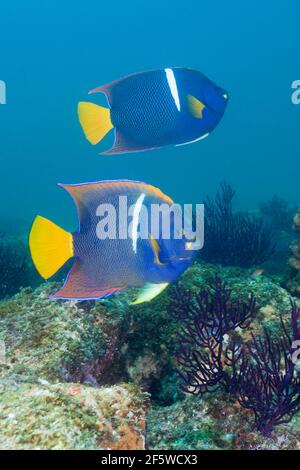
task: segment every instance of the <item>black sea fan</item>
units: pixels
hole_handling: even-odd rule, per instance
[[[243,268],[249,268],[255,265],[263,263],[271,257],[275,249],[271,227],[264,223],[263,219],[249,213],[237,212],[233,212],[232,203],[235,193],[231,186],[223,181],[214,201],[208,197],[204,200],[205,212],[205,240],[203,249],[199,253],[200,258],[208,262],[220,264],[225,266],[232,265],[239,266]]]
[[[300,336],[298,322],[300,315],[300,309],[292,302],[291,314],[292,332],[291,336],[287,331],[281,317],[282,332],[283,336],[276,341],[272,341],[266,329],[262,338],[256,339],[252,334],[252,340],[245,350],[244,355],[248,356],[245,370],[239,376],[238,400],[242,406],[252,410],[255,416],[256,428],[268,437],[270,435],[275,425],[288,423],[292,418],[300,409],[300,375],[297,369],[297,362],[293,355],[293,349],[294,341],[300,341]]]
[[[290,335],[281,317],[282,335],[276,340],[272,339],[266,329],[261,337],[255,338],[252,334],[252,339],[244,344],[234,332],[237,328],[246,328],[257,312],[255,299],[252,295],[247,302],[233,301],[231,291],[217,277],[210,291],[202,291],[197,295],[178,287],[172,291],[169,312],[182,323],[178,339],[180,346],[177,352],[182,389],[186,392],[199,395],[221,388],[232,395],[243,407],[253,411],[257,429],[266,436],[270,435],[275,425],[286,423],[300,410],[300,377],[293,352],[294,341],[300,341],[299,319],[300,310],[293,302],[291,312],[292,335]]]
[[[195,296],[179,286],[171,292],[171,301],[169,307],[169,311],[171,315],[182,322],[181,330],[178,336],[178,340],[182,346],[177,353],[177,358],[181,367],[179,373],[182,380],[182,389],[187,392],[195,394],[200,394],[222,386],[229,392],[234,388],[235,379],[228,368],[228,362],[237,363],[241,355],[241,351],[238,345],[228,346],[226,334],[236,328],[246,328],[257,312],[255,297],[251,295],[248,301],[244,302],[232,300],[232,293],[226,284],[216,277],[210,291],[203,290]]]

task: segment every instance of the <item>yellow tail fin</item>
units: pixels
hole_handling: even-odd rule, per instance
[[[67,232],[49,220],[38,215],[34,220],[29,237],[29,246],[33,262],[40,275],[45,279],[47,279],[53,275],[64,265],[66,261],[74,255],[73,244],[73,238],[71,233]]]
[[[79,120],[85,135],[89,142],[94,145],[100,142],[102,139],[113,127],[110,117],[110,109],[102,107],[96,104],[87,102],[79,102],[78,107],[78,114]]]

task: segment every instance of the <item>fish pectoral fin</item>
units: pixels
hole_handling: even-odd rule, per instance
[[[154,259],[154,263],[160,266],[164,266],[164,263],[161,262],[159,258],[160,248],[160,246],[157,240],[153,238],[153,237],[149,232],[148,236],[153,253]]]
[[[93,103],[87,102],[78,102],[78,114],[79,120],[85,135],[87,139],[90,143],[94,145],[100,142],[104,137],[113,127],[110,116],[110,109],[103,107]]]
[[[187,103],[188,109],[191,115],[196,118],[199,119],[203,118],[203,111],[205,107],[205,105],[199,100],[193,96],[191,95],[187,95],[186,100],[187,98]]]
[[[147,283],[142,289],[137,298],[133,303],[132,301],[132,305],[137,305],[146,302],[150,301],[160,294],[162,291],[166,289],[169,284],[170,283],[163,283],[157,284],[151,283]]]

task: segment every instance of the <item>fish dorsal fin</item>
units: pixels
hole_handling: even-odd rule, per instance
[[[89,95],[96,93],[101,93],[105,94],[108,101],[110,107],[112,106],[113,96],[113,91],[115,87],[123,82],[125,82],[129,79],[133,78],[137,76],[142,75],[146,72],[142,71],[138,71],[140,72],[133,73],[122,77],[105,84],[97,87],[93,89],[88,92]]]
[[[167,288],[168,284],[169,283],[163,283],[157,284],[151,283],[147,283],[143,288],[134,302],[132,302],[132,305],[137,305],[146,302],[150,301],[160,294],[161,292]]]
[[[191,95],[187,95],[187,103],[188,109],[192,116],[198,119],[201,119],[203,116],[203,111],[205,107],[205,105],[199,100],[193,96]]]
[[[154,198],[160,201],[169,204],[173,204],[173,200],[166,195],[159,189],[146,183],[128,180],[110,180],[105,181],[77,184],[58,184],[62,187],[70,194],[76,205],[79,219],[79,231],[84,223],[90,220],[91,214],[95,214],[97,208],[101,202],[107,203],[118,194],[121,195],[140,194],[144,193],[148,197]]]

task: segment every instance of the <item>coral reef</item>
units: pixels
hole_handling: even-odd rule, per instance
[[[300,337],[299,325],[300,309],[293,303],[291,309],[291,318],[292,334],[288,333],[283,321],[282,326],[283,337],[272,341],[266,328],[263,337],[257,339],[252,335],[252,342],[244,347],[238,347],[242,355],[238,376],[235,380],[238,384],[238,400],[242,407],[253,411],[257,428],[264,436],[269,436],[277,425],[290,422],[293,417],[300,409],[300,376],[296,356],[293,360],[293,347],[294,341],[299,343]]]
[[[292,256],[289,260],[289,264],[293,270],[299,271],[300,269],[300,240],[295,240],[291,243],[290,248]]]
[[[265,224],[262,218],[247,213],[237,212],[233,212],[232,203],[235,193],[229,184],[223,182],[220,189],[213,200],[208,197],[204,200],[205,210],[205,244],[199,255],[200,259],[204,260],[208,262],[220,264],[226,266],[238,266],[246,268],[261,264],[270,258],[274,252],[275,248],[271,227]]]
[[[144,447],[145,418],[148,400],[146,395],[138,385],[122,384],[122,380],[126,374],[125,368],[121,371],[118,363],[122,364],[121,351],[124,338],[123,331],[127,330],[125,308],[116,308],[116,304],[110,308],[101,303],[52,302],[47,297],[57,286],[51,282],[34,290],[28,288],[23,290],[13,298],[0,303],[0,338],[5,347],[5,357],[1,357],[0,364],[0,411],[1,427],[3,431],[0,440],[0,448],[29,449],[97,449],[101,448],[124,449],[140,449]],[[118,383],[118,386],[110,386],[109,383]]]
[[[299,208],[296,213],[293,220],[293,228],[295,232],[299,233],[300,231],[300,208]]]
[[[150,449],[161,450],[263,450],[300,450],[300,422],[299,415],[294,418],[291,424],[277,427],[271,435],[267,437],[253,430],[252,422],[249,418],[249,411],[243,408],[236,402],[232,402],[229,396],[218,393],[200,399],[196,396],[190,395],[170,406],[161,407],[153,406],[148,414],[147,427],[148,431],[147,440],[147,445]]]
[[[288,261],[289,267],[290,267],[288,275],[288,279],[286,283],[287,288],[293,295],[300,296],[300,240],[299,238],[291,242],[290,249],[291,255]],[[299,208],[294,217],[293,222],[293,229],[296,233],[300,233],[300,210]]]
[[[253,410],[257,429],[267,436],[271,434],[275,425],[289,422],[300,409],[300,376],[293,358],[292,343],[300,340],[300,332],[298,323],[300,316],[300,309],[292,302],[291,315],[292,334],[289,334],[281,316],[281,336],[275,340],[271,339],[268,329],[264,328],[263,335],[257,338],[252,332],[251,341],[243,342],[234,330],[246,328],[257,313],[255,298],[251,295],[248,302],[231,301],[231,291],[216,277],[210,291],[204,290],[195,296],[177,289],[171,297],[170,311],[182,324],[178,337],[178,342],[181,346],[177,353],[178,362],[181,367],[179,371],[182,381],[181,387],[185,392],[201,396],[205,393],[221,388],[226,392],[232,394],[242,407]]]
[[[97,389],[77,384],[50,384],[44,381],[39,384],[0,383],[0,399],[1,405],[0,422],[1,426],[0,439],[0,449],[25,450],[29,449],[42,450],[57,449],[72,450],[103,449],[128,450],[144,448],[145,421],[147,405],[147,399],[135,386],[121,385]]]
[[[118,449],[147,448],[209,449],[218,448],[298,448],[300,423],[296,415],[289,424],[278,425],[268,440],[253,429],[253,419],[248,419],[252,413],[220,391],[200,397],[187,395],[180,391],[176,373],[178,365],[176,355],[177,341],[181,320],[171,317],[168,311],[173,292],[172,286],[150,303],[132,306],[129,301],[137,296],[134,290],[123,293],[100,302],[49,301],[48,296],[58,288],[56,283],[46,283],[36,289],[26,288],[13,297],[0,302],[0,415],[1,422],[0,448],[27,449],[114,448]],[[195,263],[181,278],[178,288],[196,295],[200,290],[207,290],[218,276],[222,285],[226,280],[233,304],[249,305],[250,293],[256,298],[255,312],[250,309],[244,318],[247,328],[235,330],[242,342],[251,342],[251,333],[262,335],[265,327],[272,338],[281,332],[280,315],[290,309],[291,296],[280,285],[280,280],[262,275],[253,279],[250,271],[235,267],[227,267]],[[289,324],[285,315],[285,324]]]
[[[23,375],[23,380],[34,382],[41,378],[52,382],[69,381],[88,382],[94,385],[101,381],[108,368],[107,360],[113,356],[112,346],[115,335],[121,341],[119,331],[125,320],[122,310],[107,312],[102,303],[92,304],[87,309],[84,303],[68,302],[53,302],[47,299],[55,285],[47,284],[34,291],[30,288],[24,289],[14,297],[0,304],[0,338],[6,343],[7,359],[11,365],[9,373]]]
[[[238,362],[241,358],[242,351],[236,343],[228,344],[225,338],[231,331],[237,328],[245,329],[257,313],[256,301],[252,294],[247,302],[231,301],[231,292],[226,285],[219,278],[215,278],[210,291],[204,289],[194,296],[190,292],[184,293],[182,289],[173,291],[169,308],[171,314],[181,321],[181,328],[178,336],[178,342],[181,346],[177,353],[178,364],[182,367],[179,371],[182,381],[181,386],[183,391],[197,395],[212,391],[221,386],[227,392],[235,393],[238,385],[237,380],[237,370]]]

